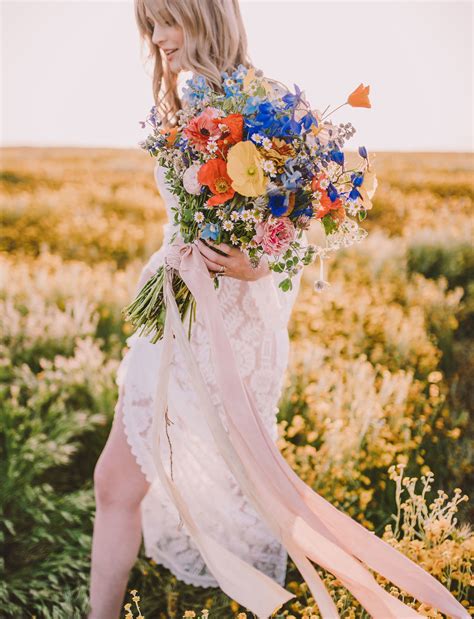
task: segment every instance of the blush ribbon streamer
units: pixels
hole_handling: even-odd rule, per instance
[[[366,565],[421,602],[432,606],[455,619],[469,619],[469,613],[439,581],[414,562],[319,495],[296,474],[281,453],[264,425],[252,395],[241,378],[230,340],[227,336],[217,294],[210,274],[196,243],[185,243],[179,239],[167,247],[164,260],[164,297],[166,315],[152,429],[154,461],[159,478],[177,509],[181,520],[222,590],[231,598],[261,619],[267,619],[295,595],[221,544],[208,532],[198,525],[177,486],[163,464],[160,445],[163,427],[168,423],[168,388],[174,343],[180,348],[192,386],[199,401],[200,408],[222,457],[245,495],[275,536],[284,546],[309,587],[323,619],[334,619],[340,617],[336,606],[312,562],[331,572],[375,619],[406,619],[423,616],[380,586]],[[194,354],[173,294],[172,279],[175,269],[196,299],[209,339],[223,415],[214,404]]]

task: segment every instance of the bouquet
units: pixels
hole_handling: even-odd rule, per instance
[[[182,98],[183,108],[177,112],[177,126],[165,127],[154,105],[141,127],[151,126],[151,133],[139,144],[166,169],[165,177],[171,192],[177,196],[178,207],[173,209],[174,222],[184,243],[192,243],[198,238],[236,246],[247,254],[252,265],[256,267],[264,255],[271,270],[283,274],[279,286],[284,292],[292,289],[292,277],[319,256],[321,269],[314,290],[321,291],[328,283],[323,276],[323,260],[329,252],[363,239],[368,233],[357,225],[372,206],[371,201],[377,182],[366,148],[359,147],[360,164],[354,169],[346,169],[343,145],[356,131],[350,123],[336,125],[326,118],[335,111],[312,109],[304,94],[295,83],[294,93],[278,82],[266,79],[260,71],[239,65],[233,73],[222,72],[221,91],[211,90],[203,76],[195,75],[186,82]],[[145,284],[133,302],[122,310],[130,321],[145,334],[152,334],[153,344],[163,336],[166,309],[163,297],[163,285],[166,266],[162,265]],[[195,314],[194,298],[174,268],[172,288],[182,319],[189,314],[189,334]],[[356,107],[370,107],[369,88],[360,84],[343,103]],[[304,233],[313,222],[318,222],[324,231],[325,246],[306,243]],[[219,287],[219,278],[214,276],[215,287]]]

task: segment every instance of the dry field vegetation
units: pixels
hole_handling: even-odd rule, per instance
[[[428,569],[467,606],[473,540],[467,496],[472,475],[472,426],[468,424],[474,396],[468,385],[474,369],[474,260],[472,247],[473,157],[466,154],[377,153],[376,162],[379,185],[369,217],[363,225],[370,236],[359,245],[340,252],[327,263],[331,285],[322,295],[311,291],[318,268],[307,268],[291,322],[291,359],[281,403],[279,447],[289,463],[313,489]],[[10,148],[1,152],[2,228],[0,260],[1,529],[5,560],[1,565],[0,604],[2,617],[81,618],[87,603],[91,535],[94,510],[92,472],[110,429],[116,396],[115,372],[131,329],[121,321],[120,309],[131,300],[142,263],[160,245],[165,214],[152,174],[153,162],[138,150],[114,150]],[[246,617],[241,608],[217,590],[186,587],[167,570],[147,559],[142,552],[131,574],[123,616],[135,616],[129,590],[137,591],[142,614],[149,619]],[[320,617],[313,599],[290,560],[286,586],[297,595],[274,617]],[[333,576],[320,570],[344,618],[368,616]],[[420,604],[379,577],[379,582],[430,618],[443,616]]]

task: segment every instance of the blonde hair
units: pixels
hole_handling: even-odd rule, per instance
[[[142,43],[146,43],[149,49],[148,58],[154,62],[152,87],[155,104],[165,125],[174,126],[177,121],[176,113],[181,107],[177,86],[177,74],[172,72],[164,61],[161,49],[152,42],[153,28],[145,12],[145,7],[156,21],[166,21],[183,29],[183,47],[181,51],[182,68],[203,76],[212,88],[221,93],[221,72],[226,71],[231,72],[240,64],[249,67],[253,66],[247,52],[247,37],[241,14],[238,0],[134,0],[135,15]]]

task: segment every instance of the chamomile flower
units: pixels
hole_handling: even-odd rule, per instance
[[[275,176],[276,174],[276,168],[274,162],[270,160],[264,160],[262,163],[262,169],[263,169],[265,173],[269,174],[271,176]]]
[[[217,151],[218,147],[216,142],[216,138],[210,138],[208,141],[207,145],[207,149],[209,153],[213,154]]]
[[[224,218],[225,214],[224,210],[223,209],[219,209],[216,211],[216,215],[221,221]]]
[[[258,133],[254,133],[251,137],[251,140],[255,142],[256,144],[260,144],[264,138],[264,136]]]
[[[234,224],[231,221],[227,220],[222,225],[223,229],[226,231],[230,231],[234,228]]]
[[[230,240],[233,245],[238,245],[238,237],[237,237],[234,232],[230,237]]]
[[[235,222],[236,220],[237,222],[240,218],[240,215],[238,211],[232,211],[230,215],[230,219]]]
[[[203,213],[201,211],[197,211],[194,215],[194,219],[197,223],[201,223],[203,222],[205,218]]]
[[[272,140],[271,140],[267,137],[263,137],[262,141],[262,145],[265,150],[270,150],[272,146]]]
[[[240,218],[241,220],[247,222],[252,220],[252,211],[248,210],[245,210],[241,213]]]
[[[254,222],[257,223],[263,220],[263,216],[260,210],[254,209],[252,212],[252,217]]]

